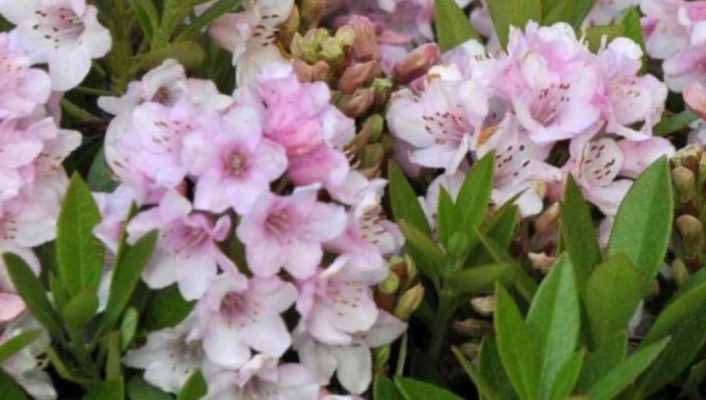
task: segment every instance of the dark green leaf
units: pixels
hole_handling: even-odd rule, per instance
[[[596,382],[603,377],[615,366],[622,362],[627,355],[628,338],[625,331],[619,333],[606,342],[600,347],[586,357],[577,386],[577,392],[582,393],[587,393]]]
[[[74,174],[64,199],[58,222],[56,246],[59,276],[70,295],[76,295],[85,290],[95,290],[99,287],[103,266],[105,249],[92,232],[101,220],[101,216],[90,190],[78,174]]]
[[[531,300],[537,289],[537,284],[517,262],[509,255],[505,249],[501,248],[492,240],[479,231],[475,231],[482,245],[491,256],[496,263],[501,264],[510,264],[514,266],[514,270],[515,286],[519,293],[527,300]]]
[[[66,305],[62,314],[69,327],[76,330],[84,328],[85,326],[95,315],[99,305],[99,300],[95,291],[91,290],[84,290],[72,298]]]
[[[639,274],[629,259],[621,254],[610,258],[604,263],[598,266],[588,280],[584,300],[590,325],[594,348],[600,348],[612,339],[618,333],[625,330],[634,314],[642,297],[642,291]]]
[[[457,198],[456,207],[461,210],[463,223],[462,225],[467,231],[472,238],[475,231],[482,223],[489,206],[493,183],[494,159],[495,161],[494,153],[491,152],[476,162],[467,175],[462,185]]]
[[[87,394],[83,398],[83,400],[125,400],[124,385],[122,380],[103,382],[90,389]]]
[[[155,30],[159,25],[159,16],[155,7],[151,0],[127,0],[134,11],[141,29],[147,41],[151,41]]]
[[[514,274],[516,270],[512,264],[494,264],[470,268],[451,273],[447,278],[447,282],[450,288],[455,292],[461,294],[471,294],[475,295],[494,292],[495,283],[499,281],[508,286],[514,284]]]
[[[579,288],[582,291],[593,268],[601,262],[601,253],[592,219],[589,205],[585,200],[572,175],[568,176],[564,198],[561,204],[561,233],[563,237],[563,243],[575,268],[576,275]]]
[[[396,377],[395,380],[395,384],[403,396],[407,400],[416,400],[420,399],[431,400],[464,400],[445,389],[441,388],[428,383],[411,379],[410,378]]]
[[[481,347],[479,365],[479,371],[483,376],[484,379],[488,382],[498,395],[500,399],[513,400],[518,398],[502,365],[498,351],[496,339],[494,336],[486,336],[483,340]]]
[[[602,378],[594,385],[589,393],[591,400],[609,400],[613,399],[633,382],[643,371],[647,369],[665,347],[670,339],[666,338],[639,350],[620,363],[616,365]]]
[[[437,41],[442,51],[448,51],[459,45],[464,43],[470,39],[478,39],[479,35],[472,26],[468,17],[463,10],[454,0],[435,0],[434,6],[435,18],[435,25],[437,36]]]
[[[581,319],[579,296],[573,266],[565,253],[557,260],[550,273],[542,282],[531,304],[527,319],[527,326],[536,346],[536,352],[539,357],[541,370],[539,392],[541,398],[548,398],[559,373],[573,355],[578,341]]]
[[[25,304],[36,320],[40,322],[50,333],[53,337],[57,338],[63,336],[62,326],[58,315],[47,298],[46,291],[39,280],[30,268],[22,258],[12,253],[5,253],[3,256],[7,271],[18,293],[22,298]]]
[[[154,292],[150,299],[144,312],[145,320],[145,328],[149,331],[157,330],[175,326],[186,318],[193,308],[194,304],[185,300],[181,295],[177,286],[173,285],[169,287]]]
[[[128,398],[131,400],[172,400],[173,398],[168,394],[155,387],[150,385],[137,375],[128,382],[127,388]]]
[[[0,346],[0,366],[5,361],[33,342],[41,335],[41,331],[35,330],[31,330],[19,334],[3,342]]]
[[[437,215],[438,227],[438,233],[442,243],[448,248],[450,239],[454,233],[459,232],[462,223],[460,211],[455,205],[451,197],[445,188],[441,187],[439,194]]]
[[[487,400],[498,400],[502,398],[497,394],[490,382],[488,382],[478,368],[470,363],[458,349],[454,347],[452,350],[457,359],[467,374],[473,381],[480,395]]]
[[[199,400],[207,394],[208,388],[207,383],[204,378],[200,371],[196,371],[196,372],[192,374],[184,385],[179,394],[176,400]]]
[[[116,188],[118,184],[115,180],[105,158],[104,148],[101,147],[100,151],[97,153],[91,166],[89,172],[87,179],[87,183],[90,189],[95,192],[111,192]]]
[[[175,59],[187,69],[192,69],[202,64],[206,56],[204,51],[199,44],[195,42],[186,41],[171,44],[157,50],[152,51],[140,57],[138,61],[142,69],[147,70],[154,68],[160,65],[167,59]]]
[[[496,308],[494,321],[498,350],[502,364],[513,386],[521,399],[526,400],[534,399],[538,392],[541,362],[536,349],[537,343],[531,335],[530,331],[511,296],[501,285],[497,285],[496,292]]]
[[[531,21],[541,22],[542,18],[542,5],[540,0],[487,0],[487,6],[496,32],[502,46],[507,47],[510,30],[511,25],[520,29],[524,29],[527,23]]]
[[[416,194],[402,171],[394,162],[390,162],[388,166],[389,191],[392,210],[396,221],[404,220],[417,229],[428,236],[431,232],[427,219],[420,205]]]
[[[21,387],[14,382],[15,381],[0,368],[0,392],[2,395],[3,400],[27,400],[29,399],[25,394]]]
[[[407,240],[407,244],[416,250],[421,259],[416,261],[427,266],[429,271],[436,273],[446,264],[447,257],[441,249],[427,236],[405,220],[398,221],[400,229]]]
[[[570,24],[578,31],[581,27],[582,23],[593,7],[595,0],[563,0],[560,2],[553,1],[552,3],[559,3],[548,9],[546,0],[543,2],[544,8],[544,15],[543,24],[548,26],[558,22],[565,22]]]
[[[382,375],[376,375],[374,380],[373,395],[374,400],[405,400],[401,393],[398,390],[393,381],[386,377]]]
[[[691,123],[699,119],[699,116],[691,110],[687,110],[664,119],[654,127],[654,134],[658,136],[666,136],[680,131],[689,127]]]
[[[585,350],[581,350],[570,356],[560,368],[557,373],[555,379],[551,384],[551,391],[548,399],[555,400],[562,400],[567,399],[573,390],[579,377],[583,364],[586,353]]]
[[[138,325],[139,321],[139,315],[136,309],[130,306],[125,313],[122,320],[120,329],[121,337],[121,346],[123,351],[127,350],[131,344],[134,339],[137,332]]]
[[[666,253],[671,233],[673,214],[673,202],[671,178],[667,160],[663,157],[647,168],[632,186],[622,203],[616,215],[607,254],[612,255],[623,253],[633,262],[641,276],[643,293],[647,293],[657,275]]]
[[[69,301],[69,295],[64,286],[61,280],[51,271],[48,272],[49,278],[49,285],[52,296],[53,301],[60,313],[62,312],[66,305]]]

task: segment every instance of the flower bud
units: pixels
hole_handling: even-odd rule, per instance
[[[343,96],[337,103],[338,106],[344,114],[351,118],[357,118],[365,114],[370,109],[374,102],[374,92],[370,89],[357,89],[353,95]]]
[[[384,129],[385,121],[383,117],[379,114],[375,114],[368,117],[365,121],[360,131],[354,140],[357,146],[363,146],[370,143],[378,142]]]
[[[372,21],[366,17],[360,16],[352,16],[346,26],[354,32],[355,38],[352,44],[352,55],[354,59],[361,62],[370,61],[375,61],[379,60],[381,56],[378,41],[376,28]]]
[[[560,210],[559,203],[557,202],[553,204],[543,213],[534,221],[535,228],[538,233],[550,233],[555,231],[559,220],[560,214]]]
[[[676,226],[683,240],[684,246],[688,253],[693,254],[697,252],[703,244],[704,234],[704,228],[702,222],[697,218],[691,215],[686,214],[678,217],[676,221]]]
[[[329,79],[330,71],[330,67],[325,61],[321,60],[317,61],[315,64],[311,65],[299,59],[293,59],[293,66],[299,80],[303,82],[326,81]]]
[[[289,47],[290,44],[294,37],[298,32],[300,25],[300,18],[299,9],[296,7],[294,7],[291,13],[286,21],[279,26],[278,33],[279,38],[281,42],[285,47]]]
[[[394,315],[401,320],[407,321],[420,305],[423,300],[425,292],[424,288],[420,283],[405,292],[400,298],[394,312]]]
[[[329,0],[301,0],[300,10],[301,16],[306,23],[308,27],[316,26],[324,15],[325,12],[328,6]]]
[[[332,66],[335,68],[340,66],[344,64],[345,60],[345,49],[334,37],[328,37],[320,43],[321,47],[320,56]]]
[[[376,78],[372,83],[371,87],[375,92],[375,102],[377,105],[384,106],[389,99],[391,94],[394,87],[394,83],[386,78]]]
[[[471,318],[461,321],[454,321],[453,325],[453,329],[459,334],[470,337],[480,337],[492,333],[493,329],[491,322]]]
[[[479,344],[471,342],[463,343],[459,348],[460,352],[469,360],[474,360],[479,357],[481,348]]]
[[[398,275],[394,272],[390,272],[390,273],[386,279],[378,285],[378,291],[384,294],[389,294],[387,295],[395,294],[398,290],[400,286],[400,279]]]
[[[674,167],[681,166],[691,169],[695,171],[703,154],[703,149],[701,145],[695,144],[691,144],[677,151],[671,159],[670,161]]]
[[[474,311],[483,316],[489,316],[493,314],[495,310],[496,301],[494,296],[487,296],[485,297],[479,297],[471,299],[470,303]]]
[[[692,111],[699,115],[699,118],[706,119],[706,88],[700,83],[696,81],[692,81],[684,88],[683,92],[683,96],[684,100]]]
[[[676,259],[672,264],[672,272],[673,278],[678,287],[682,288],[688,283],[690,276],[689,270],[684,262],[680,259]]]
[[[316,35],[316,31],[308,31],[305,36],[295,32],[290,45],[290,53],[296,58],[300,59],[309,64],[315,63],[318,59],[319,45],[315,37]]]
[[[409,83],[422,76],[439,60],[441,53],[437,44],[433,43],[427,43],[416,48],[394,67],[395,79],[398,83],[404,84]]]
[[[379,73],[379,68],[376,62],[370,61],[372,62],[358,63],[348,67],[343,73],[338,83],[338,89],[346,94],[353,94],[358,89],[373,79],[373,77]]]
[[[686,203],[693,199],[696,193],[695,188],[695,176],[691,169],[681,166],[672,169],[672,175],[674,183],[679,199],[681,203]]]
[[[547,274],[555,263],[556,257],[549,256],[545,253],[529,253],[528,256],[532,265],[532,268],[542,272],[542,274]]]

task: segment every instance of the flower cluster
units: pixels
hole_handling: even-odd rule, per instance
[[[376,307],[371,289],[386,278],[389,271],[384,257],[398,252],[402,241],[397,227],[382,215],[381,199],[385,180],[370,179],[351,168],[344,147],[353,139],[355,124],[332,105],[328,86],[323,83],[301,83],[290,65],[277,63],[265,65],[252,84],[239,87],[233,96],[220,95],[212,82],[187,78],[183,67],[170,59],[139,81],[132,83],[123,98],[101,98],[100,105],[115,116],[106,136],[106,159],[122,185],[111,194],[99,194],[105,218],[95,232],[114,250],[132,202],[143,209],[126,226],[128,242],[133,242],[155,228],[161,230],[156,253],[143,275],[144,282],[154,290],[177,284],[184,299],[197,302],[191,315],[176,327],[151,333],[145,346],[127,354],[125,364],[146,370],[144,379],[166,391],[177,392],[194,370],[201,368],[209,383],[209,398],[249,398],[250,393],[270,392],[270,398],[288,398],[283,393],[298,393],[302,399],[315,399],[336,371],[340,385],[355,395],[366,391],[371,381],[371,348],[389,344],[406,329],[404,323]],[[234,242],[243,244],[244,260],[237,265],[228,250]],[[288,364],[278,361],[291,349],[299,354],[299,364]]]
[[[609,217],[614,215],[631,182],[646,166],[661,156],[675,151],[669,141],[651,134],[664,109],[668,89],[654,76],[640,74],[642,51],[637,44],[626,38],[615,39],[594,55],[576,36],[572,28],[562,23],[542,28],[531,22],[524,30],[512,29],[507,54],[489,57],[481,44],[471,41],[444,56],[444,62],[430,70],[426,77],[393,95],[387,117],[391,131],[400,140],[398,155],[409,167],[442,169],[446,175],[462,175],[468,161],[493,152],[495,159],[495,186],[492,197],[495,204],[499,205],[518,196],[517,203],[525,217],[542,212],[544,198],[555,199],[568,174],[572,174],[588,199]],[[448,183],[462,179],[442,176],[441,180]],[[446,188],[453,194],[452,185]]]

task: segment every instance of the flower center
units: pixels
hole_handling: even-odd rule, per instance
[[[567,83],[559,85],[560,86],[552,85],[551,87],[540,90],[537,96],[531,106],[530,111],[532,118],[542,125],[546,127],[550,126],[556,122],[560,114],[561,109],[565,103],[568,103],[569,99],[567,92],[571,85]]]
[[[233,320],[240,316],[243,312],[245,308],[245,302],[242,298],[239,293],[235,292],[228,292],[223,298],[220,305],[220,311],[227,319]]]
[[[231,174],[237,177],[241,177],[245,176],[249,168],[248,161],[248,157],[240,152],[234,152],[230,155],[228,164]]]
[[[276,237],[280,237],[284,236],[286,232],[290,230],[292,225],[292,217],[287,209],[281,209],[272,212],[268,216],[265,222],[265,227],[268,233]]]
[[[33,27],[33,29],[43,34],[45,39],[52,41],[56,48],[61,44],[76,41],[80,38],[86,27],[80,17],[75,14],[72,10],[66,7],[50,7],[46,12],[39,10],[35,12],[37,18],[37,22]]]

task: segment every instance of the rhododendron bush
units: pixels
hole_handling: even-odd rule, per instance
[[[706,1],[657,0],[0,0],[0,399],[217,400],[421,400],[702,399],[706,394],[706,235]]]

